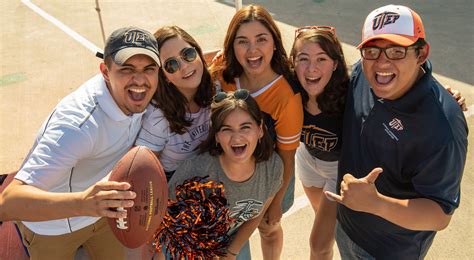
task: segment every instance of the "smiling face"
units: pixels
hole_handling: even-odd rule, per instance
[[[253,154],[259,139],[263,137],[263,130],[261,125],[259,126],[255,120],[245,111],[239,108],[237,108],[228,114],[219,130],[215,135],[216,140],[222,148],[223,152],[224,161],[230,161],[236,163],[246,163],[254,161]]]
[[[180,37],[173,37],[163,43],[160,49],[160,60],[164,65],[165,61],[171,58],[175,58],[179,64],[179,69],[173,73],[169,73],[165,70],[163,70],[166,77],[178,90],[186,96],[190,95],[192,96],[197,90],[202,78],[204,67],[203,63],[199,55],[197,55],[195,60],[190,62],[184,61],[180,56],[183,49],[187,48],[192,47],[191,45]]]
[[[425,62],[429,52],[429,44],[419,48],[419,56],[414,48],[408,48],[405,59],[391,60],[382,52],[377,60],[367,60],[362,58],[363,73],[369,82],[376,96],[386,99],[391,100],[397,99],[405,94],[415,83],[421,72],[420,66]],[[390,47],[396,45],[386,40],[374,40],[364,45],[364,47],[374,46],[382,48]]]
[[[235,53],[235,57],[243,68],[244,72],[248,75],[263,75],[267,73],[272,73],[271,62],[273,56],[273,52],[275,47],[273,38],[271,33],[264,25],[257,21],[250,21],[252,22],[243,23],[237,31],[235,39],[233,43],[233,48]]]
[[[109,66],[108,66],[101,62],[100,69],[106,82],[108,88],[114,100],[119,107],[126,115],[130,115],[133,113],[140,113],[144,111],[157,88],[158,80],[158,65],[148,56],[140,54],[131,57],[120,66],[111,61]]]
[[[300,83],[307,93],[310,98],[316,97],[321,94],[331,78],[333,73],[337,66],[337,62],[330,58],[326,52],[321,47],[318,43],[303,40],[296,42],[295,47],[294,66],[295,72]]]

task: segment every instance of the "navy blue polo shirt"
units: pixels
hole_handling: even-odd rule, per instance
[[[374,183],[378,191],[387,196],[401,199],[420,198],[428,198],[438,203],[447,214],[452,214],[459,204],[460,184],[466,158],[468,129],[463,113],[454,99],[431,74],[431,65],[428,60],[423,66],[426,72],[405,95],[395,100],[384,100],[375,96],[368,82],[364,76],[360,62],[354,66],[344,115],[343,146],[339,165],[338,184],[337,188],[339,192],[343,174],[350,173],[357,178],[365,177],[374,167],[383,167],[383,172]],[[436,232],[432,231],[414,231],[403,228],[375,215],[354,211],[342,205],[338,205],[337,217],[343,229],[352,240],[377,259],[417,259],[425,255],[431,244]]]

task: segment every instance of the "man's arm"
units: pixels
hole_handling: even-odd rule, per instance
[[[363,178],[358,179],[349,174],[345,174],[341,183],[340,195],[335,194],[328,191],[325,192],[326,196],[340,203],[353,210],[374,214],[402,227],[412,230],[429,230],[438,231],[447,227],[451,219],[451,215],[446,214],[438,203],[432,200],[426,198],[406,199],[399,199],[386,196],[379,193],[376,188],[374,183],[377,178],[382,172],[382,168],[374,168],[368,175]]]
[[[432,200],[424,198],[410,199],[406,199],[402,200],[389,197],[380,194],[380,205],[374,209],[374,214],[379,216],[391,222],[408,229],[415,230],[430,230],[439,231],[445,229],[448,225],[451,219],[451,215],[445,214],[439,204]]]
[[[58,219],[77,216],[102,216],[114,218],[122,218],[126,217],[126,212],[117,212],[110,209],[111,208],[121,207],[128,208],[133,206],[133,199],[137,195],[131,191],[127,191],[130,187],[129,183],[107,182],[98,182],[83,192],[65,193],[60,193],[48,192],[27,184],[15,179],[11,183],[0,196],[0,218],[4,221],[13,220],[36,221],[41,221]]]
[[[85,190],[80,192],[49,192],[50,189],[62,183],[65,173],[70,171],[82,158],[86,158],[92,155],[95,143],[98,138],[95,134],[94,127],[99,127],[91,124],[88,132],[72,124],[52,123],[43,131],[42,137],[38,139],[15,178],[0,196],[0,201],[5,220],[43,221],[78,216],[92,216],[125,217],[124,213],[112,211],[109,207],[130,207],[133,203],[134,193],[126,190],[130,188],[130,184],[126,183],[110,182],[104,173],[97,173],[102,179]]]

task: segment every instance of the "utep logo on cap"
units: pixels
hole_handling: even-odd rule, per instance
[[[374,17],[373,22],[372,29],[375,30],[381,29],[386,25],[394,23],[400,18],[400,14],[393,12],[384,12]]]
[[[394,34],[414,36],[414,23],[412,14],[409,8],[402,6],[389,5],[377,9],[370,13],[367,17],[364,27],[364,34],[368,36],[380,34]]]
[[[159,67],[161,64],[158,55],[159,55],[158,46],[155,37],[147,31],[136,27],[126,27],[115,30],[109,37],[106,42],[104,53],[100,58],[104,58],[111,56],[116,64],[122,65],[127,60],[131,57],[138,54],[143,54],[148,56],[154,60]]]
[[[157,46],[155,38],[148,32],[142,29],[135,27],[126,27],[115,30],[109,37],[106,43],[104,57],[115,53],[123,49],[131,47],[138,47],[147,49],[158,54]]]
[[[129,31],[124,34],[124,42],[128,44],[138,45],[142,45],[146,44],[146,40],[147,35],[146,35],[142,32],[134,30],[133,31]]]
[[[402,46],[408,46],[413,44],[420,38],[425,38],[425,34],[423,25],[421,19],[418,14],[406,6],[394,5],[387,5],[373,10],[367,17],[364,23],[362,31],[362,41],[357,48],[361,48],[367,42],[377,39],[385,39]]]

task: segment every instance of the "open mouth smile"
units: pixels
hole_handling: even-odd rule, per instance
[[[193,70],[183,76],[182,78],[185,79],[187,79],[193,76],[196,72],[196,70]]]
[[[395,77],[396,76],[394,73],[390,72],[376,72],[375,78],[377,83],[383,85],[390,83]]]
[[[239,155],[244,153],[247,147],[247,145],[245,144],[234,144],[236,145],[231,145],[231,147],[233,151],[236,155]]]
[[[138,101],[137,102],[144,100],[144,99],[146,95],[146,88],[142,87],[130,87],[127,92],[128,92],[129,97],[134,101]]]
[[[308,82],[307,83],[311,84],[315,84],[319,83],[319,82],[321,79],[321,77],[307,77],[304,79]]]
[[[254,68],[255,68],[261,65],[262,61],[263,61],[263,57],[261,56],[257,57],[255,57],[249,58],[247,60],[248,65],[249,63],[249,67]]]

